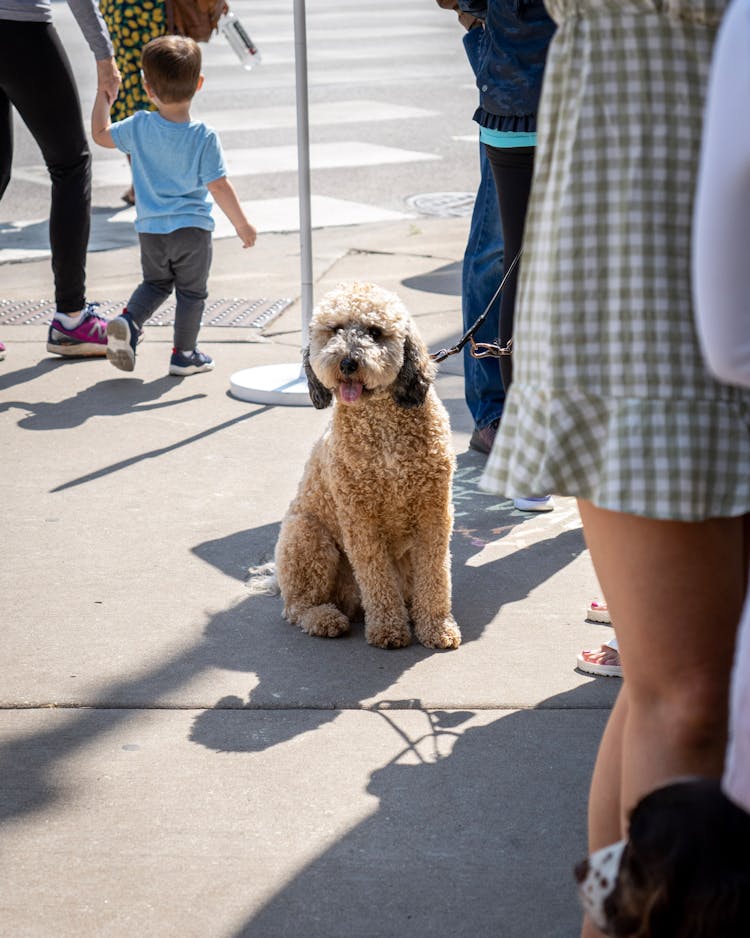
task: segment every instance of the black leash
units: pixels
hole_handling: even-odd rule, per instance
[[[485,320],[493,304],[501,292],[507,280],[519,262],[523,251],[523,246],[514,258],[497,289],[483,312],[474,323],[464,334],[456,345],[450,348],[444,348],[429,356],[434,362],[441,362],[448,357],[461,351],[467,343],[471,343],[470,355],[478,359],[493,357],[508,356],[512,354],[512,338],[508,341],[507,345],[502,347],[497,343],[478,343],[474,341],[473,336]]]

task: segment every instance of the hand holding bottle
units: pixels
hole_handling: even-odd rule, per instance
[[[227,7],[226,11],[219,20],[219,29],[236,53],[241,64],[246,70],[250,70],[261,61],[261,56],[259,51],[235,14]]]

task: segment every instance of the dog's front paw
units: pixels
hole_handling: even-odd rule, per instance
[[[333,604],[323,604],[306,610],[299,618],[298,623],[304,631],[314,636],[335,638],[349,631],[350,625],[349,619]]]
[[[408,623],[400,622],[381,622],[374,624],[366,621],[365,630],[365,636],[368,643],[381,648],[398,648],[408,646],[411,642],[411,633]]]
[[[461,642],[461,632],[452,615],[448,615],[442,622],[415,627],[416,635],[421,644],[427,647],[441,649],[458,648]]]

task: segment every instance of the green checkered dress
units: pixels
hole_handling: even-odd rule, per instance
[[[540,107],[534,181],[527,217],[515,321],[514,378],[497,437],[482,479],[482,488],[510,497],[554,493],[589,499],[599,507],[653,518],[691,520],[750,512],[750,393],[715,382],[704,367],[693,320],[690,277],[692,198],[699,154],[704,95],[715,31],[728,2],[662,0],[547,0],[547,7],[559,26],[549,52]]]

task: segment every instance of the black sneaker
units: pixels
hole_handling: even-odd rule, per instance
[[[215,366],[213,360],[210,356],[195,349],[190,355],[186,355],[174,348],[170,360],[169,375],[185,376],[212,370]]]
[[[136,351],[136,346],[141,336],[141,331],[132,320],[126,309],[122,314],[108,322],[106,331],[107,337],[107,345],[106,354],[109,361],[116,367],[121,370],[130,372],[134,370]]]

